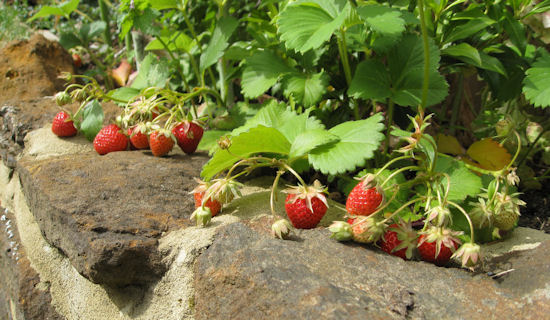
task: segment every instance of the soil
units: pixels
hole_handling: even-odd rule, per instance
[[[526,206],[521,209],[521,215],[518,224],[520,226],[527,227],[540,230],[550,234],[550,184],[545,184],[541,190],[528,190],[519,197],[526,202]]]

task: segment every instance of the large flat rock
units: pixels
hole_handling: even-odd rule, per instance
[[[343,244],[330,239],[328,230],[321,228],[301,231],[293,241],[281,241],[273,238],[265,232],[265,221],[260,220],[250,223],[235,223],[223,228],[212,244],[197,260],[195,267],[195,319],[451,319],[545,319],[550,313],[549,253],[550,240],[530,249],[492,256],[486,264],[495,268],[517,269],[498,280],[493,280],[484,272],[474,273],[456,268],[441,268],[428,263],[405,261],[389,255],[371,247],[354,244]]]
[[[189,225],[188,219],[194,208],[193,198],[189,194],[196,184],[193,178],[198,176],[201,168],[207,158],[201,154],[190,156],[179,154],[164,158],[153,157],[149,152],[115,152],[102,157],[93,152],[75,155],[68,155],[37,160],[33,157],[20,159],[17,169],[28,203],[46,239],[65,254],[80,273],[94,282],[114,286],[123,286],[133,284],[144,284],[158,279],[165,272],[166,267],[158,250],[158,239],[165,232]]]

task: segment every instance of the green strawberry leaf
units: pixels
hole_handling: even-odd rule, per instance
[[[379,113],[364,120],[345,122],[330,129],[330,133],[340,138],[340,141],[323,145],[312,150],[309,154],[309,160],[315,169],[327,174],[334,175],[355,169],[357,167],[365,164],[366,159],[372,158],[374,152],[379,146],[384,137],[382,130],[384,129],[383,116]]]
[[[223,17],[218,21],[211,38],[209,44],[204,52],[200,55],[200,68],[201,72],[215,63],[223,56],[225,50],[229,45],[228,41],[238,25],[238,20],[230,16],[226,17]]]
[[[443,55],[447,55],[462,61],[473,65],[479,67],[483,64],[478,50],[467,43],[459,43],[461,44],[452,45],[442,50],[441,53]]]
[[[450,188],[448,198],[448,200],[455,201],[463,201],[469,196],[473,197],[478,195],[482,187],[482,182],[481,178],[469,170],[464,164],[464,163],[451,157],[439,154],[436,164],[435,169],[436,172],[445,173],[449,175],[450,179]],[[443,178],[442,182],[445,187],[447,184],[447,178]]]
[[[300,157],[304,155],[308,152],[317,147],[325,144],[337,142],[340,138],[335,135],[330,133],[326,130],[322,129],[314,129],[303,132],[296,137],[293,142],[290,149],[289,158],[295,158]]]
[[[139,90],[150,87],[155,87],[164,88],[170,78],[170,70],[169,66],[165,60],[157,60],[156,56],[152,54],[148,54],[141,63],[139,72],[131,87]]]
[[[274,53],[270,51],[261,51],[256,53],[246,60],[246,66],[243,72],[242,81],[242,91],[245,96],[249,98],[256,98],[265,92],[279,80],[284,75],[288,73],[294,72],[294,69],[286,65],[284,61]]]
[[[211,152],[216,150],[218,147],[217,140],[218,142],[219,138],[225,135],[229,135],[230,133],[229,131],[219,130],[206,130],[203,134],[202,138],[197,148],[198,150],[207,151]]]
[[[405,22],[401,16],[401,11],[385,6],[376,4],[374,5],[370,5],[359,7],[357,11],[359,15],[373,31],[386,35],[397,35],[402,33],[405,29]]]
[[[140,91],[141,90],[133,88],[127,87],[122,87],[115,89],[108,92],[107,95],[110,98],[121,100],[128,102],[129,101],[138,95],[139,95]]]
[[[526,71],[526,76],[523,83],[523,92],[528,100],[537,107],[545,108],[550,105],[550,82],[548,81],[550,78],[550,55],[546,54],[536,60],[533,64],[531,68]]]
[[[48,17],[52,15],[59,16],[63,16],[68,18],[71,13],[78,7],[80,0],[70,0],[72,1],[67,1],[57,6],[44,6],[35,14],[30,18],[26,21],[29,22],[39,18]]]
[[[286,86],[284,92],[287,97],[292,96],[303,105],[306,107],[314,106],[322,97],[326,90],[329,80],[328,76],[323,72],[312,74],[313,75],[293,73],[289,75],[285,82]]]
[[[283,134],[290,143],[293,143],[298,135],[306,131],[314,129],[324,129],[324,125],[320,121],[313,117],[309,117],[308,112],[299,115],[285,106],[285,105],[272,100],[258,112],[255,116],[250,119],[242,126],[232,131],[231,135],[236,136],[253,128],[259,125],[276,128]]]
[[[423,46],[422,39],[413,35],[407,35],[389,52],[387,61],[389,73],[382,62],[375,60],[367,60],[359,64],[347,94],[356,98],[380,100],[390,98],[396,103],[403,106],[417,106],[421,101],[424,62],[423,57]],[[442,101],[447,95],[448,86],[444,78],[438,71],[440,57],[438,48],[430,41],[430,73],[427,106],[433,105]]]
[[[101,105],[98,101],[94,99],[85,106],[82,111],[82,116],[79,122],[80,129],[89,141],[93,141],[98,132],[100,131],[103,125],[104,113]]]
[[[89,43],[94,37],[98,36],[102,33],[103,33],[107,26],[105,22],[103,21],[95,21],[89,24],[83,24],[80,29],[79,31],[80,37],[85,44]]]
[[[423,56],[424,52],[422,39],[418,36],[412,35],[407,35],[389,52],[388,59],[388,65],[392,81],[392,87],[395,92],[392,97],[395,103],[404,106],[416,106],[421,102],[422,86],[424,78],[423,73],[424,63]],[[439,103],[447,96],[448,85],[444,78],[438,71],[440,57],[439,50],[431,40],[429,46],[429,64],[430,68],[429,87],[427,103],[426,107]]]
[[[159,50],[167,50],[162,43],[163,42],[165,43],[170,51],[177,51],[190,52],[196,44],[194,40],[184,33],[182,32],[176,32],[175,34],[170,30],[166,30],[162,32],[162,36],[158,37],[150,42],[148,44],[144,49],[148,51]]]
[[[448,35],[444,39],[443,44],[450,43],[459,40],[467,38],[485,29],[496,22],[488,17],[484,15],[473,19],[465,23],[449,29],[451,30]]]
[[[334,32],[343,25],[349,10],[345,10],[338,11],[335,1],[319,1],[319,3],[307,2],[300,2],[289,5],[280,13],[278,23],[278,31],[282,40],[287,48],[303,53],[309,50],[318,48],[331,38]],[[349,4],[345,7],[349,8]]]
[[[383,64],[377,60],[365,60],[358,65],[353,79],[347,93],[355,98],[381,100],[386,99],[392,95],[391,88],[391,80],[388,72]]]
[[[205,165],[202,170],[201,175],[204,179],[209,180],[215,175],[222,171],[230,168],[233,164],[242,159],[258,153],[264,154],[269,153],[279,154],[285,156],[290,153],[291,144],[279,130],[263,126],[258,126],[231,139],[231,146],[226,150],[220,149],[216,151],[214,155]]]

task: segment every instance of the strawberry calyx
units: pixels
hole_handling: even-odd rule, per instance
[[[210,222],[212,218],[212,214],[211,209],[205,206],[201,206],[196,209],[192,214],[190,218],[196,220],[197,227],[198,226],[203,226],[203,227],[207,226]]]
[[[372,215],[370,216],[362,216],[355,218],[352,225],[351,225],[353,233],[353,238],[356,242],[365,243],[372,243],[376,244],[382,238],[385,233],[387,228],[386,221],[380,217],[376,215]]]
[[[461,231],[456,231],[443,227],[430,226],[427,230],[420,232],[420,237],[418,243],[418,247],[421,247],[425,242],[430,243],[435,243],[435,255],[434,257],[436,260],[440,253],[443,245],[444,246],[454,253],[456,250],[456,245],[460,245],[461,241],[457,237],[464,233]]]
[[[353,237],[353,233],[351,224],[347,222],[341,221],[334,221],[328,228],[331,233],[332,233],[330,237],[338,241],[348,241],[352,239]]]
[[[305,200],[307,208],[313,213],[312,200],[315,198],[319,199],[328,209],[328,202],[325,195],[327,192],[327,188],[321,185],[320,181],[315,180],[313,185],[309,186],[300,184],[297,186],[292,186],[282,191],[284,192],[290,195],[290,196],[287,202],[291,203],[295,203],[297,200],[301,199]]]
[[[467,242],[462,245],[457,251],[455,251],[451,258],[456,258],[461,260],[462,267],[467,268],[473,271],[475,267],[481,259],[480,251],[481,249],[479,245],[475,243]]]
[[[271,228],[272,232],[272,235],[275,237],[283,240],[288,239],[293,229],[293,227],[289,221],[285,219],[280,219],[273,223]]]
[[[406,222],[400,219],[400,221],[389,226],[388,230],[396,233],[397,238],[400,242],[397,246],[392,249],[390,253],[394,253],[404,249],[406,249],[405,254],[406,258],[410,260],[413,255],[413,253],[417,246],[417,241],[418,235],[417,231],[413,229],[411,222]],[[385,241],[384,235],[381,241]]]

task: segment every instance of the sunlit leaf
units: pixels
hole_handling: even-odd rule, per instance
[[[503,169],[507,165],[511,162],[511,156],[507,149],[505,148],[497,142],[489,138],[487,138],[479,141],[475,142],[468,148],[467,153],[473,160],[480,164],[481,168],[494,171]]]
[[[439,152],[447,154],[458,155],[464,154],[464,149],[459,142],[456,137],[439,133],[439,134],[436,135],[436,140]]]
[[[357,167],[365,164],[365,161],[373,156],[375,151],[379,146],[384,137],[381,131],[384,129],[383,116],[379,113],[364,120],[345,122],[330,129],[330,133],[340,138],[339,142],[323,145],[313,150],[309,154],[309,159],[314,168],[324,173],[333,175],[353,170]]]
[[[524,80],[523,92],[528,100],[536,106],[544,108],[548,107],[550,104],[550,55],[547,54],[542,56],[533,64],[531,68],[526,71],[526,77]]]
[[[236,162],[251,155],[261,153],[272,153],[286,155],[290,152],[290,143],[278,129],[262,126],[258,126],[231,139],[231,146],[226,150],[219,149],[209,161],[205,165],[200,175],[207,180],[211,179],[214,175],[226,169],[228,169]]]
[[[274,53],[270,51],[261,51],[256,53],[246,60],[246,66],[243,72],[242,83],[242,90],[245,96],[251,98],[255,98],[261,95],[277,82],[282,76],[288,73],[294,72],[294,70],[286,65],[283,60]]]

